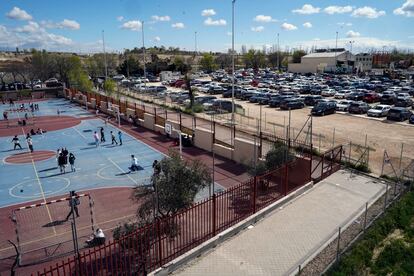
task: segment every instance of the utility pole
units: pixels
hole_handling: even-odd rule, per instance
[[[336,38],[335,53],[335,74],[337,70],[337,57],[338,41],[338,31],[336,31]]]
[[[279,33],[277,33],[277,62],[278,72],[280,72],[280,53],[279,38]]]
[[[234,107],[234,92],[235,74],[235,66],[234,47],[234,9],[236,0],[232,0],[232,112],[231,121],[232,129],[234,129]],[[233,138],[233,135],[232,136]]]
[[[144,74],[143,72],[144,76],[144,86],[146,86],[146,56],[145,47],[144,30],[144,22],[143,20],[141,26],[142,34],[143,56],[143,68]]]
[[[195,38],[195,55],[197,55],[197,31],[194,32]]]
[[[108,76],[107,61],[106,55],[105,44],[104,30],[102,30],[102,35],[103,49],[104,55],[105,71],[105,82]]]

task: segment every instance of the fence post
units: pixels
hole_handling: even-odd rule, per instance
[[[389,184],[387,181],[386,186],[386,190],[384,200],[384,212],[385,212],[387,204],[388,190]]]
[[[363,228],[363,229],[364,234],[366,230],[367,216],[368,202],[366,202],[365,207],[364,221]]]
[[[162,263],[162,247],[161,230],[161,226],[160,228],[161,221],[158,217],[156,220],[156,231],[158,238],[157,236],[158,246],[158,252],[159,264],[161,267]]]
[[[257,184],[257,176],[254,176],[253,194],[253,211],[252,209],[253,213],[252,211],[253,214],[256,213],[256,198],[257,194],[256,196]]]
[[[213,212],[212,217],[213,222],[212,220],[213,236],[213,238],[216,234],[216,195],[217,194],[213,193],[213,197],[212,198],[213,202],[213,206],[212,211]]]
[[[284,184],[285,188],[285,197],[288,193],[288,166],[286,162],[285,167],[285,177],[284,181],[286,182]]]
[[[341,231],[341,227],[339,227],[338,232],[338,239],[337,246],[336,261],[340,260],[339,259],[340,253],[340,247]]]
[[[180,131],[182,128],[182,115],[180,111],[179,113],[179,119]]]

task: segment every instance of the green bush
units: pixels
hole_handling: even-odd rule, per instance
[[[378,275],[386,275],[390,273],[394,275],[414,275],[414,245],[408,246],[401,240],[392,240],[382,251],[376,260],[372,268],[372,272]]]
[[[374,264],[371,263],[374,249],[394,230],[398,228],[405,230],[412,231],[412,222],[414,218],[414,192],[409,192],[401,198],[401,200],[391,207],[382,218],[378,219],[368,231],[361,241],[360,241],[352,247],[351,251],[344,255],[340,262],[334,266],[328,271],[327,275],[333,275],[337,276],[342,275],[355,275],[362,274],[362,270],[368,267],[374,266],[378,271],[385,268],[387,263],[395,263],[395,259],[391,258],[387,259],[387,252],[383,255],[378,263]],[[402,261],[396,268],[400,273],[393,272],[394,275],[414,275],[409,268],[412,262],[406,261]],[[399,245],[393,244],[395,250],[402,250]],[[377,275],[385,275],[388,273],[380,273]]]

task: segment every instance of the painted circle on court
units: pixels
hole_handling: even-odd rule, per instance
[[[17,184],[9,189],[9,194],[14,197],[21,198],[36,198],[40,197],[47,196],[58,193],[64,190],[70,186],[70,179],[63,177],[55,177],[51,178],[46,178],[41,180],[41,185],[43,189],[43,194],[39,185],[39,181],[36,179],[31,179],[23,181]]]
[[[40,150],[42,151],[24,152],[23,152],[15,154],[8,156],[4,159],[4,162],[10,164],[21,164],[32,163],[32,161],[36,162],[46,160],[56,156],[54,155],[57,154],[53,151],[45,150]]]
[[[124,175],[121,175],[117,176],[117,174],[121,174],[120,170],[115,168],[111,165],[109,165],[104,167],[103,167],[98,170],[97,175],[99,178],[107,180],[128,180],[128,177]]]

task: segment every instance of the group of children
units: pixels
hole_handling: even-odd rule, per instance
[[[97,147],[102,143],[106,142],[105,136],[105,132],[103,127],[100,128],[100,132],[99,134],[96,130],[94,133],[94,135],[93,135],[96,147]],[[118,142],[116,139],[115,133],[112,131],[110,131],[111,140],[111,144],[114,145],[114,144],[118,145],[119,143],[120,147],[123,143],[123,133],[120,131],[119,130],[117,134],[118,138]]]
[[[68,164],[69,163],[71,167],[71,171],[74,172],[76,171],[75,164],[76,157],[75,156],[73,153],[69,153],[66,147],[64,148],[58,149],[56,153],[56,157],[57,163],[61,173],[66,173],[66,168]]]

